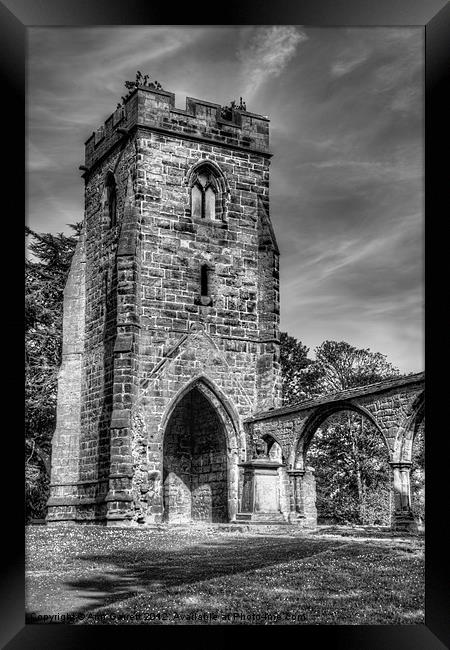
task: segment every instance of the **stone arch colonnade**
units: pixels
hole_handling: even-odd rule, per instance
[[[303,401],[294,405],[259,413],[246,420],[246,425],[251,431],[253,440],[266,440],[270,436],[280,442],[287,465],[290,487],[290,506],[289,521],[294,522],[305,518],[304,506],[305,478],[304,455],[311,439],[318,427],[331,415],[339,411],[348,410],[357,412],[367,417],[375,426],[386,443],[392,472],[394,499],[393,526],[398,529],[410,529],[415,527],[414,514],[411,507],[410,476],[414,436],[419,424],[425,417],[424,372],[406,377],[386,381],[325,396],[319,399]]]

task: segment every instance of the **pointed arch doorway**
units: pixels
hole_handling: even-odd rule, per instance
[[[235,517],[237,502],[237,443],[232,422],[219,399],[203,382],[196,382],[179,396],[166,419],[163,442],[163,520],[170,523],[206,522],[213,523],[228,522]]]

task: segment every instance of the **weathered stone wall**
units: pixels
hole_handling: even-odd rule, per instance
[[[259,155],[230,151],[187,140],[176,141],[167,135],[140,132],[138,152],[142,159],[139,166],[140,185],[137,200],[141,199],[143,248],[142,279],[142,378],[149,377],[170,349],[177,345],[193,324],[201,323],[205,332],[212,337],[225,360],[228,381],[233,378],[239,382],[248,400],[237,394],[236,388],[229,386],[227,393],[236,403],[238,411],[244,416],[253,411],[255,396],[259,403],[272,406],[280,403],[279,396],[278,367],[274,367],[279,342],[267,344],[260,340],[277,336],[278,305],[273,302],[271,311],[266,299],[266,291],[261,292],[260,285],[263,275],[259,270],[258,209],[257,194],[268,196],[268,159]],[[189,187],[185,183],[191,167],[204,159],[218,165],[226,177],[230,193],[224,220],[193,220],[190,213]],[[200,282],[202,264],[208,264],[211,305],[201,305]],[[265,262],[265,272],[271,274],[272,282],[278,283],[273,256]],[[255,384],[256,372],[272,373],[272,381]],[[272,312],[273,324],[268,334],[265,312]],[[226,381],[222,378],[219,386],[226,387]]]
[[[168,423],[164,440],[163,453],[164,519],[171,523],[180,523],[190,521],[192,516],[191,484],[192,464],[192,448],[191,433],[190,400],[184,399],[177,406]]]
[[[191,480],[192,504],[192,519],[201,521],[220,522],[228,521],[227,502],[227,459],[226,442],[223,428],[213,408],[201,394],[195,391],[192,396],[191,407],[191,429],[192,451]]]
[[[414,422],[417,408],[417,401],[424,393],[423,381],[395,389],[387,390],[383,394],[371,396],[361,396],[358,401],[359,405],[366,408],[378,425],[388,445],[393,460],[400,460],[411,461],[413,432],[411,428]]]

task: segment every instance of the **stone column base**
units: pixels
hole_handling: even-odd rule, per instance
[[[75,498],[71,495],[67,496],[61,497],[50,497],[47,503],[47,514],[45,519],[47,525],[74,524],[77,516],[77,512]]]
[[[288,520],[290,524],[292,524],[300,526],[305,526],[306,524],[306,518],[304,514],[301,514],[297,512],[290,512],[288,516]]]
[[[395,531],[402,531],[416,533],[418,532],[418,526],[417,522],[414,517],[412,512],[399,512],[394,514],[392,525],[392,529]]]
[[[45,525],[50,527],[59,526],[74,526],[78,525],[74,517],[72,518],[46,519],[45,521]]]
[[[130,526],[133,519],[133,508],[132,510],[133,499],[130,493],[124,490],[115,490],[110,488],[110,490],[105,498],[106,508],[105,524],[109,527],[112,526]]]

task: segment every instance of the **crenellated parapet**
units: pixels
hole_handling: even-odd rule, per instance
[[[123,98],[123,102],[90,137],[85,144],[85,165],[89,170],[100,160],[132,130],[138,127],[162,133],[166,133],[184,140],[195,140],[270,156],[269,147],[269,121],[267,117],[243,110],[243,102],[238,107],[233,102],[225,109],[219,104],[187,97],[185,110],[175,108],[175,94],[164,90],[145,85],[137,85]]]

